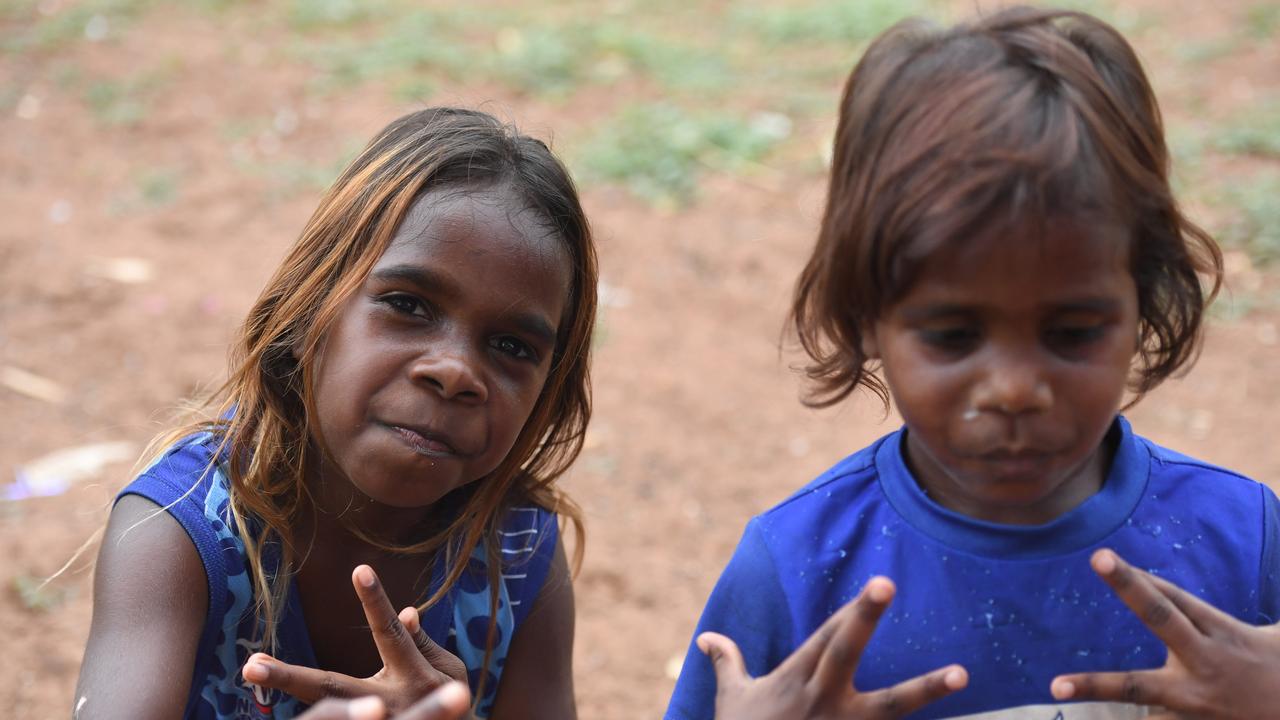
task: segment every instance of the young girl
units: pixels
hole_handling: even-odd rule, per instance
[[[1186,365],[1195,355],[1205,309],[1221,281],[1221,256],[1213,240],[1183,217],[1171,195],[1160,115],[1133,49],[1111,28],[1086,15],[1013,9],[949,30],[906,21],[876,40],[853,71],[842,100],[827,207],[815,251],[798,282],[792,315],[818,388],[812,404],[833,405],[861,386],[896,404],[905,427],[845,459],[786,501],[753,520],[706,606],[698,631],[722,632],[741,646],[741,656],[714,633],[700,639],[721,666],[756,675],[801,665],[829,679],[845,668],[859,690],[913,683],[878,697],[873,716],[895,716],[931,700],[918,717],[1126,718],[1146,713],[1138,704],[1074,702],[1094,698],[1149,704],[1174,696],[1149,692],[1153,676],[1125,672],[1169,665],[1177,674],[1208,656],[1191,631],[1274,623],[1280,615],[1280,504],[1267,488],[1236,474],[1172,452],[1137,436],[1118,412]],[[867,582],[880,628],[868,640],[865,620],[833,664],[782,661]],[[716,695],[712,662],[691,646],[667,718],[710,718]],[[1226,613],[1211,624],[1208,609],[1172,591],[1175,584]],[[1131,573],[1106,546],[1159,578]],[[1181,708],[1232,714],[1231,694],[1226,705]],[[892,577],[901,591],[885,612],[892,590],[880,577]],[[1268,641],[1274,658],[1274,630],[1245,633]],[[1212,677],[1219,691],[1239,679]],[[1093,575],[1090,559],[1119,595]]]
[[[429,109],[402,117],[381,131],[332,186],[250,313],[234,346],[230,376],[209,420],[178,428],[160,440],[153,461],[121,494],[113,510],[96,570],[94,614],[74,707],[78,718],[285,718],[324,696],[378,695],[395,712],[452,678],[468,682],[478,717],[565,718],[575,715],[571,677],[573,598],[555,514],[564,514],[580,532],[580,512],[553,484],[578,454],[589,415],[588,350],[596,299],[596,262],[589,227],[565,169],[542,142],[518,134],[486,114],[456,109]]]

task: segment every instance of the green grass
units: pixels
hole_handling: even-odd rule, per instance
[[[136,179],[136,188],[138,196],[147,207],[157,208],[172,204],[179,196],[181,180],[181,174],[179,170],[172,168],[154,168],[143,173]]]
[[[435,72],[455,77],[475,59],[455,37],[459,18],[453,13],[418,11],[402,17],[384,27],[373,38],[355,37],[350,34],[303,42],[296,53],[320,72],[319,87],[324,90],[337,90],[377,80],[400,81],[411,73]]]
[[[1272,100],[1268,102],[1257,103],[1215,131],[1214,145],[1217,149],[1234,154],[1264,156],[1280,158],[1280,100]]]
[[[1246,11],[1245,16],[1246,34],[1254,40],[1267,40],[1275,37],[1280,26],[1280,4],[1276,4],[1273,0],[1251,6]]]
[[[384,3],[373,0],[293,0],[288,4],[287,17],[290,27],[297,31],[306,32],[321,29],[346,28],[363,23],[380,15],[386,10]]]
[[[53,51],[62,49],[72,44],[92,39],[105,40],[120,32],[121,28],[140,15],[153,4],[155,0],[87,0],[80,3],[66,5],[49,15],[43,15],[36,8],[36,4],[18,3],[10,10],[5,10],[4,15],[17,19],[26,18],[31,24],[7,33],[0,41],[0,48],[8,52]]]
[[[698,177],[706,170],[741,171],[764,157],[782,138],[786,131],[766,118],[757,118],[755,122],[725,114],[694,114],[670,104],[630,105],[597,130],[579,152],[583,178],[622,184],[639,197],[660,206],[679,207],[692,203],[696,196]]]
[[[1280,261],[1280,170],[1265,170],[1230,186],[1224,191],[1223,203],[1232,210],[1230,219],[1218,234],[1226,245],[1243,249],[1256,264],[1264,265]]]
[[[794,6],[769,8],[753,2],[739,2],[732,13],[733,21],[767,42],[777,44],[794,44],[818,42],[841,43],[860,43],[869,40],[901,19],[915,15],[930,15],[930,4],[924,0],[823,0]]]
[[[84,91],[83,97],[96,121],[101,124],[112,127],[126,127],[138,124],[146,115],[148,103],[144,89],[145,84],[136,81],[130,82],[99,81],[91,83]]]
[[[65,589],[54,587],[39,579],[26,575],[17,575],[13,581],[13,589],[23,607],[30,611],[39,612],[47,612],[57,608],[67,600],[69,595]]]

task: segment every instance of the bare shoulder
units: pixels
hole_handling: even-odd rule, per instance
[[[116,502],[99,552],[94,581],[93,618],[75,699],[76,720],[107,718],[168,718],[182,715],[208,604],[208,584],[198,550],[182,526],[163,508],[143,497],[129,494]]]

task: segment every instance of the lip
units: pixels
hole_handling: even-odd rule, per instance
[[[980,458],[983,463],[996,470],[998,475],[1006,477],[1035,477],[1043,474],[1051,456],[1048,452],[1020,450],[1016,451],[999,450],[980,454]]]
[[[419,454],[432,457],[461,457],[465,454],[459,451],[453,439],[446,433],[426,427],[392,424],[387,425],[393,431],[413,450]]]

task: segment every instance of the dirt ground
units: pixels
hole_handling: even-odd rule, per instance
[[[226,342],[272,268],[313,209],[319,190],[278,180],[297,158],[328,157],[414,106],[375,81],[317,97],[307,67],[281,59],[282,26],[260,20],[255,4],[231,4],[216,15],[183,6],[147,5],[99,42],[92,14],[75,41],[0,55],[0,367],[0,489],[51,451],[97,443],[129,443],[121,459],[93,466],[61,495],[0,502],[0,707],[14,720],[66,717],[90,618],[91,574],[84,559],[47,587],[37,588],[99,530],[136,454],[184,398],[222,378]],[[895,427],[867,397],[821,413],[802,408],[795,350],[780,341],[790,287],[812,241],[824,191],[821,167],[787,159],[829,135],[833,118],[819,114],[798,120],[781,158],[749,173],[706,173],[697,202],[683,208],[649,204],[616,185],[590,182],[583,194],[598,237],[604,288],[594,375],[596,410],[585,453],[564,483],[587,512],[587,563],[577,581],[576,678],[582,718],[642,718],[660,715],[702,603],[746,521],[840,458]],[[1130,414],[1137,427],[1155,440],[1280,486],[1280,308],[1280,275],[1243,251],[1230,251],[1230,285],[1199,364],[1189,376],[1159,389]],[[1280,95],[1280,39],[1217,48],[1251,3],[1115,3],[1127,11],[1160,8],[1160,19],[1134,36],[1153,74],[1172,129],[1228,116]],[[429,102],[478,105],[563,148],[605,118],[617,92],[656,99],[657,89],[645,83],[589,86],[557,99],[516,91],[501,82],[439,79]],[[125,83],[144,67],[167,73],[164,88],[148,95],[145,111],[118,122],[103,112],[128,112],[86,92],[84,74]],[[0,36],[15,36],[77,6],[68,2],[0,4]],[[1244,174],[1278,165],[1276,157],[1208,153],[1198,160],[1200,176]],[[1197,194],[1189,207],[1212,228],[1222,223],[1226,210]],[[833,108],[840,77],[821,81]],[[1205,58],[1188,63],[1182,51],[1204,46]],[[237,119],[248,119],[249,131],[228,131]]]

